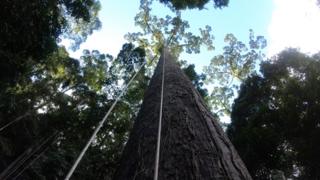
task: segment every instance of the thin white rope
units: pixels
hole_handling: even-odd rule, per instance
[[[157,139],[156,155],[155,162],[154,179],[154,180],[158,180],[158,172],[159,166],[160,148],[161,136],[162,122],[163,100],[164,84],[165,62],[165,52],[163,47],[163,57],[162,74],[161,91],[160,109],[159,116],[158,132]]]
[[[27,116],[31,114],[28,112],[24,114],[25,115],[20,116],[12,121],[11,121],[3,126],[3,127],[0,128],[0,133],[2,131],[14,123],[21,120],[22,119]]]
[[[11,121],[4,125],[0,128],[0,132],[7,128],[13,124],[17,122],[30,115],[31,115],[31,110],[28,111],[24,114],[16,118],[12,121]],[[33,110],[37,110],[45,106],[46,105],[47,105],[51,102],[49,101],[47,102],[46,102],[40,105]],[[64,93],[69,90],[73,88],[75,86],[71,87],[65,90],[61,91],[61,93]]]
[[[14,180],[16,179],[27,169],[36,161],[50,148],[50,145],[48,146],[38,155],[29,163],[14,177],[11,179]],[[57,137],[51,144],[51,145],[58,141]]]
[[[142,68],[147,62],[145,61],[139,68],[138,70],[130,80],[127,85],[125,85],[120,94],[109,109],[105,116],[103,118],[99,123],[89,140],[74,163],[72,167],[65,178],[65,180],[69,180],[81,160],[89,147],[95,138],[97,134],[110,114],[113,109],[124,93],[128,87],[133,81]],[[151,62],[155,59],[156,56],[155,56]]]
[[[23,167],[25,162],[27,161],[39,150],[52,138],[58,134],[58,132],[56,132],[51,135],[47,137],[40,141],[40,145],[35,146],[35,148],[32,147],[30,152],[29,148],[28,150],[27,150],[19,157],[6,168],[0,175],[0,179],[9,179],[10,176],[14,173],[20,168]],[[29,153],[31,154],[28,154]]]

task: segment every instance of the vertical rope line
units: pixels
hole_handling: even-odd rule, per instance
[[[69,180],[81,160],[89,147],[95,138],[97,134],[107,119],[111,112],[114,108],[117,103],[120,99],[128,87],[132,82],[135,78],[142,68],[147,62],[144,62],[133,76],[128,83],[122,90],[120,94],[109,109],[105,116],[103,118],[99,123],[89,140],[74,163],[72,167],[65,178],[65,180]],[[155,59],[156,55],[152,60],[151,62]]]
[[[155,162],[154,179],[154,180],[158,180],[158,175],[159,163],[160,151],[161,133],[162,122],[163,104],[163,100],[164,84],[165,62],[165,52],[163,47],[163,61],[162,74],[161,91],[160,107],[159,118],[158,130],[157,141],[156,153]]]

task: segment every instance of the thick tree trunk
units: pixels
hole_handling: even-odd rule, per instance
[[[250,180],[251,178],[244,164],[226,135],[206,106],[200,95],[193,86],[191,82],[176,63],[167,50],[161,57],[149,86],[145,94],[144,100],[141,109],[135,122],[127,144],[123,153],[121,161],[114,178],[116,180],[146,180],[153,179],[155,160],[156,146],[160,103],[161,81],[163,58],[165,58],[165,79],[162,126],[159,169],[159,180],[230,180]]]

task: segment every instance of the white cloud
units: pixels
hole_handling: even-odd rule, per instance
[[[274,9],[268,31],[269,37],[268,56],[271,56],[279,52],[285,48],[289,47],[298,48],[303,52],[308,53],[314,53],[320,51],[320,7],[316,5],[316,0],[274,0],[275,9]]]

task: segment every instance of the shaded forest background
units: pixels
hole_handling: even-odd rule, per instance
[[[150,79],[154,65],[149,59],[148,49],[141,43],[127,42],[116,57],[94,50],[84,50],[80,59],[71,58],[65,47],[59,44],[62,38],[72,40],[72,48],[77,49],[86,38],[101,26],[98,16],[101,7],[97,0],[74,1],[70,0],[32,0],[27,2],[20,0],[5,0],[0,3],[0,152],[0,179],[63,179],[75,159],[98,123],[119,94],[123,83],[127,83],[132,75],[143,62],[148,62],[116,107],[74,174],[74,179],[111,179],[118,164],[119,158],[127,139]],[[250,31],[248,44],[241,42],[233,34],[227,34],[225,38],[226,45],[222,54],[214,56],[202,74],[197,73],[193,65],[180,60],[181,67],[210,107],[218,109],[231,115],[231,123],[225,125],[226,131],[248,168],[254,179],[271,179],[273,174],[282,174],[291,179],[320,179],[320,144],[320,54],[306,55],[294,49],[288,49],[270,59],[263,57],[260,51],[267,45],[262,36],[256,36]],[[217,8],[225,7],[229,2],[225,0],[178,1],[172,0],[159,0],[173,10],[192,8],[202,9],[205,4],[212,4]],[[185,36],[190,42],[191,47],[183,49],[178,46],[172,46],[178,55],[182,51],[197,51],[199,41],[210,45],[209,27],[202,31],[206,38],[202,39],[192,36]],[[160,31],[153,28],[157,22],[150,19],[151,33],[156,41]],[[173,23],[179,22],[179,27],[186,27],[182,20],[174,19]],[[241,84],[238,88],[230,83],[235,79]],[[211,93],[203,84],[215,86]],[[140,27],[149,28],[146,24],[140,22]],[[234,102],[229,99],[238,95]],[[135,38],[139,40],[139,36],[129,36]],[[135,19],[139,26],[139,18]]]

